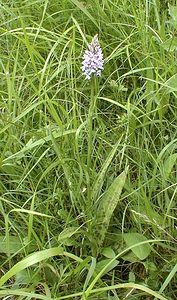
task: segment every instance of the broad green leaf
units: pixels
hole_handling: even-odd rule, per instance
[[[102,255],[103,255],[108,258],[114,258],[116,255],[114,251],[111,247],[107,247],[102,250]]]
[[[21,248],[22,250],[23,246],[22,242],[18,237],[14,236],[9,236],[8,252],[12,254],[18,252]],[[7,244],[6,237],[4,236],[0,236],[0,253],[7,253]]]
[[[122,256],[122,258],[124,261],[128,261],[129,262],[134,263],[138,261],[139,261],[139,260],[135,254],[131,251],[128,252]]]
[[[22,240],[18,239],[20,238],[16,236],[9,236],[8,239],[8,244],[7,246],[7,241],[5,236],[0,236],[0,253],[13,254],[19,251],[24,248],[25,244]],[[34,250],[35,246],[30,244],[30,250]]]
[[[127,233],[123,235],[123,237],[125,242],[128,247],[131,247],[142,242],[147,241],[146,237],[142,234],[138,233]],[[146,259],[149,255],[151,251],[151,248],[149,244],[147,243],[145,244],[139,245],[132,248],[132,252],[141,260],[142,260]]]
[[[165,82],[165,88],[166,88],[168,92],[177,91],[177,74],[174,75]]]
[[[141,263],[143,264],[145,268],[147,273],[150,274],[154,274],[152,273],[157,272],[158,269],[154,262],[147,260]]]
[[[121,193],[125,183],[127,170],[125,170],[116,178],[115,178],[113,182],[104,195],[100,201],[100,205],[98,206],[96,214],[96,222],[97,224],[95,225],[98,243],[98,246],[101,246],[103,242],[109,226],[110,220],[117,205],[119,201]]]
[[[99,273],[102,269],[106,267],[107,264],[109,266],[107,267],[102,275],[102,276],[106,274],[113,269],[119,264],[119,261],[117,260],[112,261],[112,263],[111,260],[113,259],[106,259],[99,261],[96,266],[95,271],[97,273]],[[110,263],[111,261],[111,264]]]
[[[59,242],[63,242],[64,240],[68,240],[67,239],[72,237],[80,228],[78,227],[68,227],[70,228],[65,228],[59,235],[58,240]]]
[[[173,168],[176,164],[177,157],[177,153],[174,153],[172,154],[165,160],[164,165],[164,173],[166,178],[168,178],[170,174],[171,173]]]
[[[175,36],[174,38],[170,38],[161,44],[161,45],[165,50],[173,52],[171,51],[173,51],[177,50],[177,39]]]
[[[135,282],[136,278],[135,274],[133,272],[129,272],[129,277],[128,281],[131,282]]]
[[[18,285],[23,284],[27,284],[31,283],[35,284],[39,283],[42,279],[42,278],[39,273],[36,272],[32,270],[33,271],[30,271],[25,269],[21,271],[16,274],[15,277],[14,287],[16,287]]]

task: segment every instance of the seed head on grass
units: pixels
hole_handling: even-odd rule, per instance
[[[86,76],[85,79],[90,80],[92,74],[96,74],[96,76],[101,76],[101,72],[104,68],[103,67],[104,62],[102,50],[99,43],[98,38],[98,34],[96,34],[89,45],[88,44],[88,48],[85,52],[83,58],[82,66],[82,70],[85,76]]]

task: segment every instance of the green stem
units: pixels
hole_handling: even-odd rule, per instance
[[[97,95],[97,80],[95,77],[92,79],[91,86],[91,92],[90,103],[88,115],[88,145],[87,162],[87,166],[89,175],[90,175],[91,167],[92,158],[93,144],[93,122],[96,105]]]
[[[92,155],[92,143],[93,127],[93,121],[94,105],[94,86],[92,81],[91,86],[91,91],[90,104],[88,114],[88,146],[87,161],[88,173],[90,174],[91,159]]]
[[[92,190],[92,179],[91,181],[92,175],[92,166],[93,160],[92,160],[94,144],[93,141],[94,140],[93,133],[93,127],[95,116],[96,111],[97,89],[97,80],[95,77],[92,79],[91,86],[91,92],[89,109],[88,114],[88,143],[87,162],[88,177],[87,186],[88,203],[87,210],[87,214],[89,222],[88,225],[89,225],[88,230],[89,228],[90,239],[92,236],[92,221],[93,205],[92,196],[91,198],[92,193],[91,188]],[[92,249],[92,255],[95,251],[95,248],[94,241],[90,241],[93,242]]]

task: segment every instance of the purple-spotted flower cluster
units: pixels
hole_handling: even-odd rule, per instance
[[[96,76],[101,76],[101,72],[104,68],[103,67],[104,62],[102,50],[99,43],[98,38],[98,34],[96,34],[89,45],[87,50],[85,52],[83,58],[82,66],[82,70],[85,76],[86,76],[85,79],[90,80],[92,74],[96,74]]]

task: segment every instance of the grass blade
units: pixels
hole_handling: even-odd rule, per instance
[[[19,272],[33,265],[51,257],[58,255],[62,255],[63,253],[63,249],[58,247],[54,247],[56,248],[52,248],[36,252],[25,258],[19,262],[14,265],[11,269],[0,278],[0,287],[4,285],[3,284],[13,276]]]

